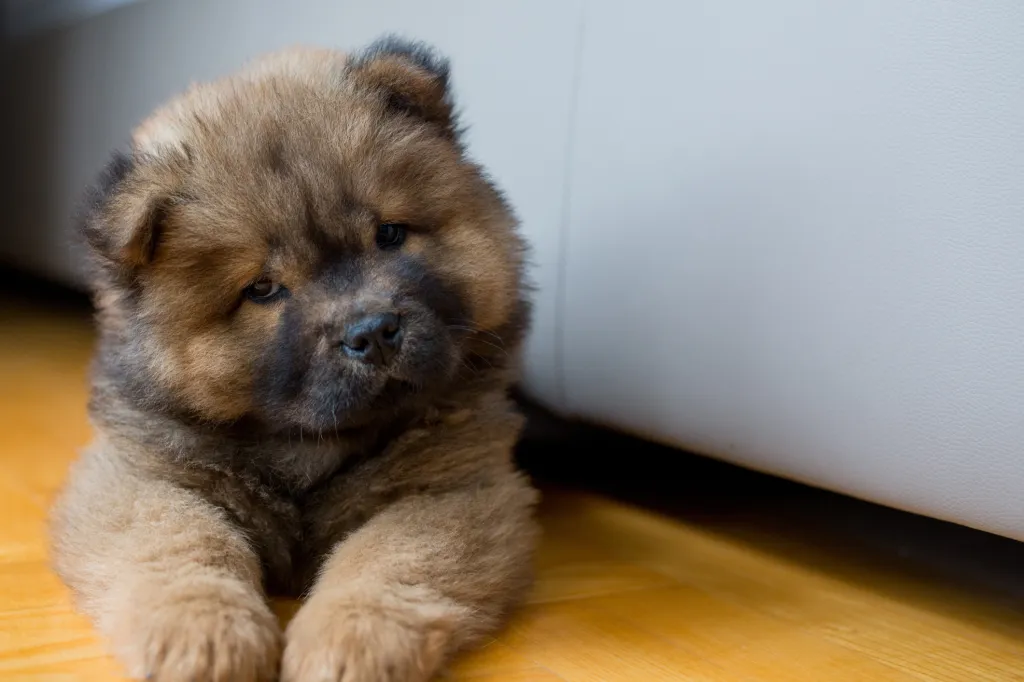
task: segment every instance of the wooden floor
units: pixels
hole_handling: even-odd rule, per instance
[[[1017,593],[989,579],[933,570],[899,554],[866,550],[828,526],[815,538],[791,530],[790,519],[830,515],[793,509],[810,493],[763,498],[755,511],[728,513],[720,495],[706,495],[679,515],[652,512],[595,494],[548,487],[542,513],[546,536],[538,561],[539,579],[531,599],[508,630],[481,651],[458,661],[448,675],[455,680],[526,682],[785,681],[789,682],[912,681],[974,682],[1024,680],[1024,621]],[[118,680],[118,669],[84,619],[73,612],[67,592],[48,568],[43,523],[45,511],[75,452],[90,436],[85,418],[86,364],[92,342],[87,318],[76,310],[18,302],[0,307],[0,680]],[[950,541],[966,564],[979,546],[1000,545],[1014,561],[1023,556],[1007,544],[978,534]],[[1001,580],[1021,575],[1024,565],[1006,567],[995,558],[991,567]],[[891,531],[892,522],[875,525],[880,534]],[[943,556],[947,544],[933,544]]]

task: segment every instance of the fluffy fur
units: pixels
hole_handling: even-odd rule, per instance
[[[485,175],[462,151],[449,88],[447,63],[422,46],[387,39],[352,57],[328,50],[294,49],[268,56],[228,79],[194,87],[157,111],[135,131],[131,153],[115,157],[93,194],[82,226],[94,263],[93,281],[100,337],[90,407],[97,438],[75,465],[51,516],[55,567],[133,676],[155,680],[408,682],[426,680],[453,654],[495,629],[529,586],[536,494],[510,460],[522,422],[506,397],[529,316],[522,277],[522,246],[511,211]],[[385,312],[400,321],[400,346],[388,363],[361,361],[350,338],[355,319]],[[268,607],[264,590],[305,595],[306,601],[284,634]]]

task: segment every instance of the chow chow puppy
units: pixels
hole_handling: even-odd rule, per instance
[[[451,655],[493,632],[529,585],[536,493],[511,460],[521,421],[507,397],[529,316],[523,281],[523,246],[508,204],[461,146],[445,61],[420,45],[386,38],[354,56],[310,48],[272,54],[228,79],[198,85],[161,108],[135,130],[130,153],[114,157],[93,195],[82,229],[95,263],[93,282],[99,331],[90,408],[97,438],[75,465],[51,516],[55,567],[133,677],[167,681],[403,682],[428,680]],[[266,592],[304,595],[304,603],[283,634],[267,603]]]

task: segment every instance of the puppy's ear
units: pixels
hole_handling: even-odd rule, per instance
[[[436,125],[446,137],[457,138],[457,129],[449,82],[450,70],[448,61],[426,45],[393,37],[384,37],[349,59],[347,70],[349,78],[358,85],[381,97],[388,108],[399,113],[422,119]]]
[[[138,161],[133,157],[119,152],[114,155],[101,174],[98,183],[88,192],[85,210],[80,222],[82,233],[90,247],[105,265],[124,275],[129,275],[153,259],[170,195],[157,179],[138,172]]]

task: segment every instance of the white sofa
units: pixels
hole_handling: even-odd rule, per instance
[[[21,126],[14,152],[25,172],[4,200],[18,208],[3,229],[2,254],[74,282],[75,255],[61,251],[73,203],[110,148],[123,143],[132,124],[167,95],[194,80],[226,72],[257,52],[298,41],[353,47],[392,30],[433,41],[452,57],[473,153],[490,167],[517,206],[533,245],[539,297],[524,386],[531,396],[561,414],[600,422],[741,464],[920,513],[1024,540],[1024,29],[1024,3],[869,0],[865,2],[582,0],[500,3],[384,1],[148,0],[30,38],[17,49],[19,96],[47,110]]]

